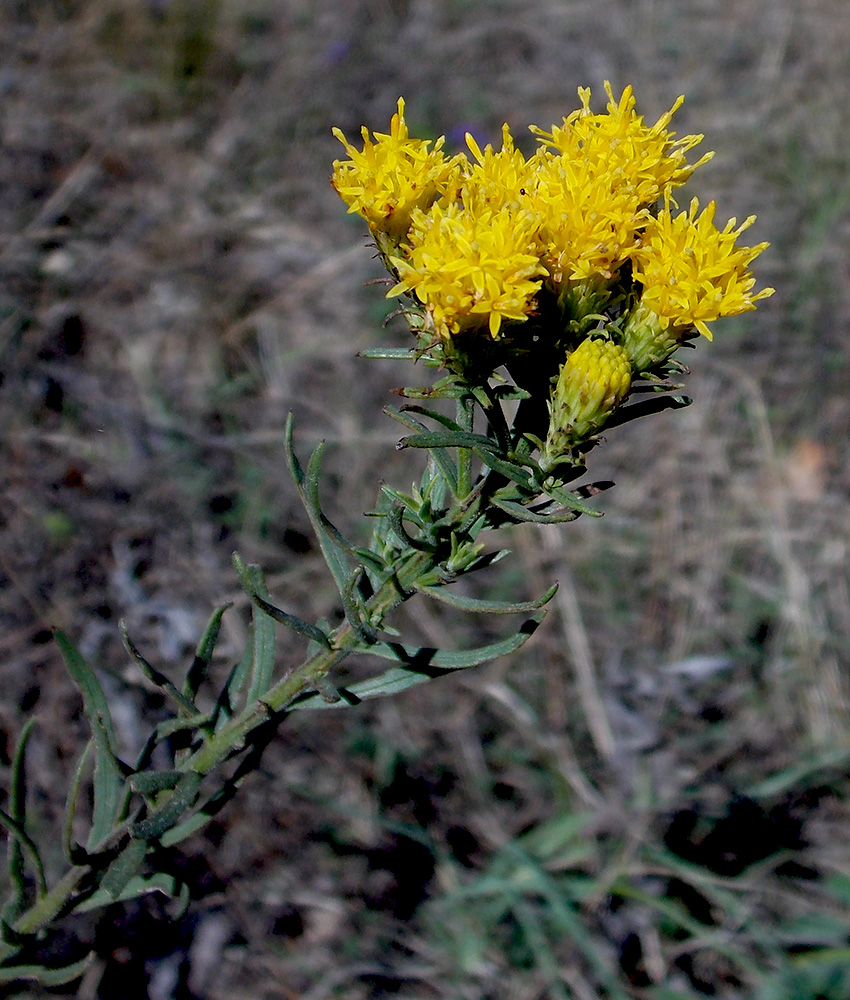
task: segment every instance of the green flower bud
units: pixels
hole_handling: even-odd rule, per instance
[[[631,362],[626,349],[610,341],[587,338],[567,358],[560,372],[550,405],[550,424],[540,463],[544,469],[549,469],[563,461],[570,460],[576,446],[600,430],[610,415],[628,395],[631,383]]]
[[[647,370],[668,359],[680,345],[685,334],[691,332],[691,328],[665,324],[659,315],[639,302],[629,315],[623,328],[624,337],[623,341],[624,347],[630,358],[633,370],[637,373]]]

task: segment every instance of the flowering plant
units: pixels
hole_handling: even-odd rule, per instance
[[[174,711],[155,725],[137,760],[121,760],[107,699],[96,675],[63,633],[55,637],[82,698],[93,734],[71,781],[62,840],[67,868],[52,884],[28,814],[25,780],[26,746],[32,727],[24,727],[14,759],[8,808],[0,814],[9,839],[10,896],[0,919],[0,981],[31,978],[54,984],[78,977],[87,958],[56,969],[46,961],[52,927],[68,915],[155,890],[180,896],[188,890],[164,866],[161,848],[173,846],[203,826],[232,798],[288,714],[296,710],[352,706],[512,652],[534,632],[556,587],[531,601],[503,602],[470,597],[453,586],[462,576],[497,562],[506,552],[485,550],[483,532],[519,522],[557,523],[599,513],[588,501],[610,482],[575,484],[586,472],[585,457],[615,425],[689,402],[675,391],[685,370],[672,354],[701,334],[711,339],[710,322],[751,309],[773,290],[755,291],[749,265],[767,244],[743,248],[736,241],[753,220],[714,227],[714,204],[677,213],[673,194],[711,154],[687,161],[702,136],[677,137],[668,127],[681,99],[651,127],[637,114],[631,87],[616,101],[609,85],[606,112],[591,112],[589,90],[579,90],[581,107],[548,131],[533,127],[539,148],[526,159],[505,125],[499,151],[467,137],[469,154],[447,155],[442,138],[433,143],[409,137],[401,99],[388,134],[363,132],[359,148],[334,129],[349,158],[335,162],[331,183],[346,203],[366,221],[413,339],[409,346],[363,351],[365,357],[408,359],[436,372],[429,385],[396,390],[408,403],[385,411],[407,430],[397,446],[427,451],[426,469],[409,493],[383,484],[367,545],[350,540],[326,517],[319,498],[321,444],[304,467],[294,451],[291,419],[285,441],[290,471],[340,596],[342,623],[308,622],[277,606],[259,570],[235,557],[235,568],[252,603],[253,620],[247,649],[216,692],[209,671],[226,605],[216,610],[179,687],[149,663],[125,633],[127,654],[168,699]],[[404,644],[391,623],[392,611],[417,594],[469,612],[530,616],[507,637],[475,649],[452,651]],[[274,648],[278,623],[308,642],[302,664],[276,678]],[[344,684],[337,667],[352,654],[365,654],[386,665],[363,680]],[[439,400],[454,400],[453,417],[442,409]],[[86,837],[77,837],[86,810]]]

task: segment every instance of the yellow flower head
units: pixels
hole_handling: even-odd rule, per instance
[[[609,99],[606,113],[596,114],[590,110],[590,88],[578,88],[582,108],[565,117],[561,127],[555,126],[548,133],[532,125],[531,130],[538,136],[544,148],[551,148],[566,157],[586,160],[591,171],[609,174],[613,190],[627,193],[637,208],[649,206],[688,180],[696,168],[711,159],[714,153],[708,153],[691,165],[687,162],[686,153],[704,139],[702,135],[691,135],[678,139],[667,127],[684,98],[680,96],[670,109],[651,127],[634,111],[636,103],[631,86],[626,87],[619,101],[615,100],[610,83],[605,80],[605,89]]]
[[[502,148],[497,153],[489,143],[482,152],[473,135],[466,133],[466,143],[476,162],[467,165],[461,185],[460,197],[467,208],[474,211],[488,208],[496,210],[504,206],[527,210],[533,183],[533,169],[520,151],[516,149],[508,125],[504,123],[502,131]]]
[[[735,240],[756,220],[753,215],[736,228],[736,219],[730,219],[722,231],[714,226],[715,203],[711,202],[698,216],[698,202],[695,198],[687,211],[673,217],[668,206],[646,225],[640,246],[633,255],[634,279],[642,285],[641,306],[655,314],[662,329],[694,327],[710,340],[712,336],[707,324],[721,317],[735,315],[755,309],[755,303],[773,294],[772,287],[753,294],[755,279],[748,267],[769,244],[761,243],[753,247],[738,247]]]
[[[364,145],[362,151],[349,144],[341,130],[334,127],[333,133],[345,147],[350,159],[335,161],[331,184],[349,207],[349,213],[358,213],[366,219],[373,232],[386,233],[396,240],[403,237],[409,228],[411,212],[417,208],[427,209],[444,190],[455,168],[455,160],[446,158],[442,151],[445,137],[440,137],[429,151],[430,142],[410,138],[404,119],[404,101],[399,97],[397,114],[392,117],[390,134],[374,133],[374,142],[365,126],[361,130]]]
[[[611,341],[587,338],[570,353],[561,369],[550,405],[550,426],[541,456],[541,467],[550,469],[571,452],[574,447],[602,428],[603,424],[630,392],[632,365],[625,349]]]
[[[548,268],[556,284],[566,281],[580,282],[600,276],[608,280],[634,249],[637,232],[649,217],[646,209],[640,207],[629,191],[617,185],[615,176],[594,161],[581,156],[555,155],[540,150],[534,157],[535,179],[533,204],[540,217],[541,238]]]
[[[436,202],[427,213],[418,210],[413,213],[405,256],[391,258],[401,280],[388,292],[389,297],[412,291],[424,305],[437,335],[446,339],[468,329],[486,327],[492,337],[497,338],[504,320],[524,321],[532,310],[545,271],[533,246],[537,220],[530,214],[516,213],[510,208],[470,210],[456,202],[445,205]]]

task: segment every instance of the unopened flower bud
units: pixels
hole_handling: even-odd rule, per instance
[[[623,342],[635,373],[643,372],[664,361],[681,345],[684,334],[691,332],[691,328],[667,324],[654,312],[639,302],[629,315],[623,329],[624,338]]]
[[[625,349],[611,341],[587,338],[567,358],[560,372],[550,405],[550,426],[541,457],[541,467],[548,469],[571,456],[575,447],[601,428],[611,414],[627,396],[631,385],[631,362]]]

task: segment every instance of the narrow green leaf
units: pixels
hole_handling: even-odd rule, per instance
[[[339,689],[342,699],[331,705],[318,694],[307,695],[295,700],[287,709],[330,709],[355,705],[364,700],[396,694],[415,686],[459,670],[484,663],[517,650],[529,639],[545,616],[546,611],[540,611],[521,626],[517,633],[495,643],[469,650],[447,651],[426,647],[408,647],[398,643],[378,643],[368,650],[384,658],[398,661],[401,665],[388,670],[378,676]]]
[[[94,745],[95,749],[94,785],[94,803],[92,815],[92,822],[87,843],[88,851],[94,851],[112,832],[122,803],[124,783],[121,772],[103,730],[99,728],[95,733]]]
[[[192,700],[178,690],[174,684],[163,674],[155,669],[141,654],[130,639],[125,622],[121,621],[118,627],[126,650],[147,679],[162,690],[176,705],[181,715],[186,716],[193,716],[198,714],[198,709]]]
[[[537,610],[549,602],[557,591],[559,585],[555,584],[536,600],[518,603],[491,601],[484,599],[477,599],[455,593],[444,587],[421,586],[415,587],[419,592],[460,610],[490,614],[505,614],[526,613]]]
[[[166,802],[150,816],[134,824],[131,830],[132,836],[139,840],[154,840],[159,838],[178,822],[183,813],[195,804],[202,779],[201,775],[193,771],[187,771],[183,776]]]
[[[431,448],[431,454],[447,485],[454,495],[458,496],[458,466],[446,449],[442,448]],[[438,416],[421,407],[407,407],[400,409],[387,405],[384,409],[384,413],[410,429],[428,434],[426,426],[409,415],[408,410],[412,410],[436,417]],[[453,426],[460,432],[464,433],[462,429],[452,421]]]
[[[594,517],[599,517],[603,516],[603,512],[593,507],[578,496],[575,492],[566,490],[560,487],[555,484],[543,481],[542,487],[546,494],[559,502],[565,506],[584,514]]]
[[[145,772],[133,774],[130,778],[130,784],[134,791],[144,795],[149,795],[157,792],[174,788],[182,776],[183,772],[176,770]]]
[[[366,359],[389,360],[415,361],[418,357],[418,353],[415,349],[397,348],[368,348],[358,352],[357,357]]]
[[[107,701],[102,688],[94,673],[73,645],[61,631],[55,630],[55,636],[67,668],[83,695],[84,708],[94,735],[95,758],[94,779],[94,801],[91,827],[88,840],[88,849],[93,850],[111,834],[122,800],[123,786],[122,765],[116,753],[114,729]]]
[[[75,906],[75,912],[80,913],[88,912],[110,905],[115,902],[126,901],[154,892],[160,892],[171,898],[178,895],[182,887],[182,883],[174,877],[161,872],[149,875],[132,877],[124,886],[115,898],[105,890],[100,888],[84,901]]]
[[[321,441],[311,455],[304,481],[302,496],[307,512],[319,541],[324,558],[337,584],[337,588],[341,589],[350,572],[351,568],[344,552],[336,542],[336,537],[340,533],[331,525],[332,530],[328,529],[329,522],[322,510],[319,497],[319,488],[321,464],[325,443]]]
[[[117,900],[130,881],[137,876],[144,862],[147,852],[147,845],[144,840],[130,839],[126,846],[110,865],[101,881],[101,887],[113,902]]]
[[[25,724],[20,734],[13,759],[9,783],[9,798],[11,810],[11,818],[22,831],[26,831],[26,771],[25,762],[26,748],[34,726],[35,720],[31,718]],[[12,888],[12,894],[4,910],[4,917],[11,921],[19,914],[25,905],[27,889],[26,868],[23,846],[18,836],[10,832],[7,859],[7,867]],[[39,896],[45,891],[43,868],[35,844],[31,841],[34,852],[35,867]]]
[[[527,490],[531,490],[534,486],[532,477],[529,472],[520,465],[505,459],[492,452],[479,448],[473,448],[474,452],[487,467],[511,480]]]
[[[46,891],[46,884],[43,866],[37,846],[27,833],[22,823],[14,819],[4,811],[0,809],[0,825],[6,829],[10,839],[18,843],[23,851],[30,856],[37,883],[39,897],[43,896]],[[12,920],[17,914],[13,913],[17,896],[18,889],[23,890],[23,884],[15,889],[15,897],[10,902],[9,916]],[[20,872],[23,879],[23,865]]]
[[[324,442],[320,443],[312,454],[305,473],[295,453],[293,442],[293,419],[291,413],[287,420],[285,431],[285,446],[290,472],[298,490],[300,498],[319,542],[321,551],[339,590],[343,588],[351,568],[345,556],[345,547],[341,547],[336,540],[339,533],[323,514],[319,499],[319,474],[324,446]]]
[[[77,845],[73,839],[73,823],[76,815],[77,805],[84,776],[92,753],[94,749],[94,740],[90,739],[87,743],[76,765],[66,800],[65,813],[63,825],[63,848],[65,856],[71,864],[78,864],[77,856],[81,850],[81,845]]]
[[[194,658],[187,674],[182,693],[193,702],[209,667],[219,635],[223,614],[232,606],[232,602],[228,602],[215,609],[208,623],[196,650]]]
[[[235,567],[250,598],[259,608],[276,621],[305,636],[319,643],[323,648],[331,649],[329,637],[316,626],[309,623],[276,607],[257,594],[253,587],[250,575],[238,554],[234,554],[233,561]]]
[[[54,630],[54,637],[59,647],[69,673],[83,695],[85,711],[90,720],[95,720],[104,731],[111,748],[115,754],[115,740],[112,722],[107,700],[97,677],[67,637],[59,630]]]
[[[250,704],[262,697],[268,690],[271,685],[274,672],[275,656],[275,631],[274,620],[266,610],[258,604],[257,598],[267,604],[268,592],[262,571],[258,565],[250,564],[244,568],[243,581],[248,587],[254,601],[252,612],[252,621],[251,658],[247,696],[247,702]]]
[[[345,589],[341,592],[341,596],[344,613],[348,622],[363,644],[370,645],[378,640],[378,632],[363,618],[363,610],[357,599],[356,593],[359,582],[364,572],[363,567],[357,567],[352,573]]]
[[[200,713],[194,716],[174,717],[165,720],[157,725],[155,730],[158,743],[178,732],[208,727],[211,723],[211,717],[206,713]]]
[[[428,417],[439,423],[455,433],[464,434],[471,433],[457,423],[457,422],[446,415],[415,404],[406,404],[399,412],[402,416],[405,414],[416,413],[423,416]],[[428,430],[425,426],[418,422],[414,422],[410,425],[415,429]],[[385,413],[392,408],[385,407]]]
[[[561,508],[548,513],[535,512],[513,501],[500,500],[493,497],[492,504],[515,520],[528,523],[549,524],[570,522],[576,520],[582,513],[573,509],[567,510]]]
[[[405,506],[400,502],[395,502],[386,513],[387,520],[393,532],[401,543],[406,546],[423,552],[433,552],[434,548],[433,544],[411,537],[404,526]]]
[[[12,965],[0,966],[0,984],[6,984],[18,981],[32,981],[48,987],[62,985],[81,977],[93,961],[96,953],[91,952],[84,958],[72,964],[58,968],[49,968],[33,965]]]
[[[442,431],[430,432],[426,431],[407,436],[399,440],[396,446],[397,450],[403,450],[410,447],[427,449],[440,448],[467,448],[491,452],[498,449],[498,443],[485,436],[461,431],[457,432]]]
[[[210,719],[211,728],[216,732],[229,719],[233,716],[243,687],[249,675],[253,656],[253,632],[249,630],[247,642],[239,661],[233,667],[218,697]]]

